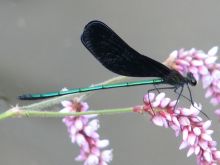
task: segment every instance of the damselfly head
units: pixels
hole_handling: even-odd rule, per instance
[[[188,72],[187,75],[186,80],[187,78],[188,83],[193,86],[194,86],[198,83],[197,82],[195,78],[191,72]]]

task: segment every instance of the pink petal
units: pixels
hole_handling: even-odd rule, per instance
[[[200,147],[198,146],[196,146],[195,149],[195,155],[198,155],[200,151]]]
[[[155,94],[153,93],[149,93],[149,96],[147,93],[144,97],[144,102],[147,103],[152,102],[154,100],[155,96]]]
[[[208,57],[208,55],[202,52],[199,52],[195,54],[195,58],[202,60],[203,59]]]
[[[164,100],[165,95],[166,94],[162,92],[158,94],[155,99],[157,101],[162,101],[163,98]]]
[[[161,103],[161,108],[163,108],[167,107],[170,102],[171,99],[170,98],[166,98],[162,100]]]
[[[88,103],[85,102],[81,102],[82,107],[81,108],[81,112],[83,112],[87,111],[89,107]]]
[[[102,152],[101,156],[103,161],[110,163],[108,162],[112,161],[112,156],[113,158],[112,151],[113,150],[106,150]]]
[[[208,88],[205,94],[205,98],[207,98],[211,96],[212,96],[213,92],[214,91],[210,88]]]
[[[207,141],[212,141],[212,139],[210,135],[206,134],[202,134],[201,137],[203,139]]]
[[[70,134],[73,135],[75,135],[77,131],[77,129],[73,126],[71,126],[70,130]]]
[[[203,123],[202,127],[204,128],[202,129],[208,129],[211,125],[211,120],[207,120],[207,121]]]
[[[178,54],[178,52],[179,51],[175,50],[171,53],[170,53],[169,57],[173,59],[176,59]]]
[[[160,100],[156,100],[152,103],[151,104],[153,108],[155,108],[159,106],[160,104]]]
[[[215,114],[218,115],[220,115],[220,109],[216,109],[218,110],[215,110]]]
[[[79,146],[83,145],[88,142],[86,141],[85,137],[81,134],[80,133],[76,135],[76,141]]]
[[[210,163],[212,159],[211,153],[207,151],[204,151],[203,155],[206,161]]]
[[[100,140],[98,141],[97,142],[97,147],[102,148],[103,148],[109,145],[109,140]]]
[[[163,126],[163,124],[164,124],[161,116],[155,116],[152,118],[152,122],[156,125],[159,126]]]
[[[214,80],[220,79],[220,71],[219,70],[215,70],[212,72],[212,76]]]
[[[183,137],[183,140],[186,141],[188,137],[188,129],[184,128],[182,133]]]
[[[175,116],[174,117],[173,115],[172,120],[176,126],[177,125],[179,127],[180,127],[180,123],[179,122]]]
[[[211,48],[208,52],[207,54],[211,56],[213,56],[217,54],[218,50],[218,46],[214,46],[216,47]]]
[[[196,123],[203,121],[202,120],[202,118],[198,116],[194,117],[192,117],[191,120],[192,121]]]
[[[165,114],[166,120],[171,121],[172,119],[170,114],[168,113]]]
[[[192,60],[192,56],[189,56],[189,55],[185,57],[185,60],[191,62]]]
[[[94,131],[92,127],[90,126],[86,126],[84,129],[85,134],[90,137],[93,133]]]
[[[67,107],[69,106],[70,108],[72,106],[72,102],[70,101],[63,101],[61,102],[62,106]]]
[[[217,59],[217,57],[215,56],[211,56],[209,57],[204,61],[206,65],[214,64]]]
[[[75,122],[75,126],[77,130],[81,130],[83,128],[83,124],[82,119],[81,121],[79,117]]]
[[[173,68],[176,70],[181,73],[184,73],[184,67],[180,65],[177,65]]]
[[[171,101],[169,105],[171,107],[175,106],[177,102],[177,100],[173,100],[175,101]]]
[[[218,98],[212,97],[214,98],[211,98],[210,102],[214,105],[218,105],[220,101]]]
[[[217,146],[217,142],[215,141],[209,141],[209,146],[213,147]],[[217,149],[212,149],[215,150]]]
[[[187,153],[187,157],[191,156],[194,152],[194,147],[190,147]]]
[[[190,124],[190,120],[186,117],[180,117],[179,120],[180,125],[185,126],[186,126]]]
[[[192,133],[191,132],[188,136],[188,142],[190,145],[194,145],[196,140],[196,136]]]
[[[208,88],[206,87],[210,86],[213,80],[212,76],[208,75],[202,77],[203,88]]]
[[[176,138],[179,134],[180,130],[180,128],[178,126],[173,123],[170,123],[169,127],[175,131]]]
[[[89,165],[98,165],[99,161],[98,157],[94,155],[91,154],[91,156],[90,154],[84,164]]]
[[[193,131],[197,137],[198,136],[201,134],[201,129],[198,127],[195,127],[194,126]]]
[[[166,117],[162,116],[163,124],[164,127],[166,128],[170,127],[169,126],[167,122]]]
[[[206,132],[205,133],[210,135],[213,134],[214,131],[212,130],[206,130]]]
[[[192,65],[197,67],[198,66],[203,66],[204,65],[202,60],[192,60],[191,63]]]
[[[186,141],[182,141],[181,145],[179,146],[179,150],[181,150],[187,147],[188,146],[188,142]]]
[[[198,70],[199,68],[199,73],[202,75],[207,75],[209,72],[207,68],[208,67],[203,66],[199,66]]]
[[[200,147],[204,150],[206,150],[208,147],[208,142],[203,140],[200,140],[199,143]]]
[[[190,66],[189,62],[185,60],[181,59],[177,59],[176,62],[177,65]]]
[[[85,155],[80,155],[82,154],[78,155],[75,159],[77,161],[82,161],[86,159]]]
[[[190,109],[184,108],[181,109],[181,114],[185,115],[183,116],[188,116],[192,114],[192,110],[191,112]]]
[[[214,159],[220,159],[220,151],[214,151],[213,154]]]
[[[94,129],[92,130],[96,130],[100,127],[99,123],[99,120],[97,119],[93,119],[93,120],[89,122],[89,125]]]

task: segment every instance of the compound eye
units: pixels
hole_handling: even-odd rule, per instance
[[[193,86],[194,86],[198,83],[197,82],[195,78],[191,72],[188,72],[187,75],[188,82]]]
[[[193,80],[192,78],[190,83],[193,87],[194,86],[198,83],[197,82],[194,78],[193,76]]]

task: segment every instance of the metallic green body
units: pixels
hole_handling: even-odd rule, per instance
[[[93,91],[98,90],[108,89],[115,88],[124,87],[137,86],[144,85],[155,84],[159,84],[164,83],[164,80],[162,79],[155,79],[153,80],[149,80],[137,81],[121,83],[112,84],[102,85],[94,86],[83,88],[78,88],[66,90],[67,91],[52,92],[40,94],[26,94],[21,96],[21,99],[25,100],[29,100],[42,99],[52,97],[60,96],[70,94],[85,92]]]

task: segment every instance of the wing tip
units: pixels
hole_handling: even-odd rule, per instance
[[[86,31],[94,26],[94,25],[97,26],[97,25],[102,26],[108,27],[106,24],[101,21],[97,20],[93,20],[91,21],[85,25],[83,32],[81,36],[81,40],[83,44],[84,42],[83,38],[84,36]]]

